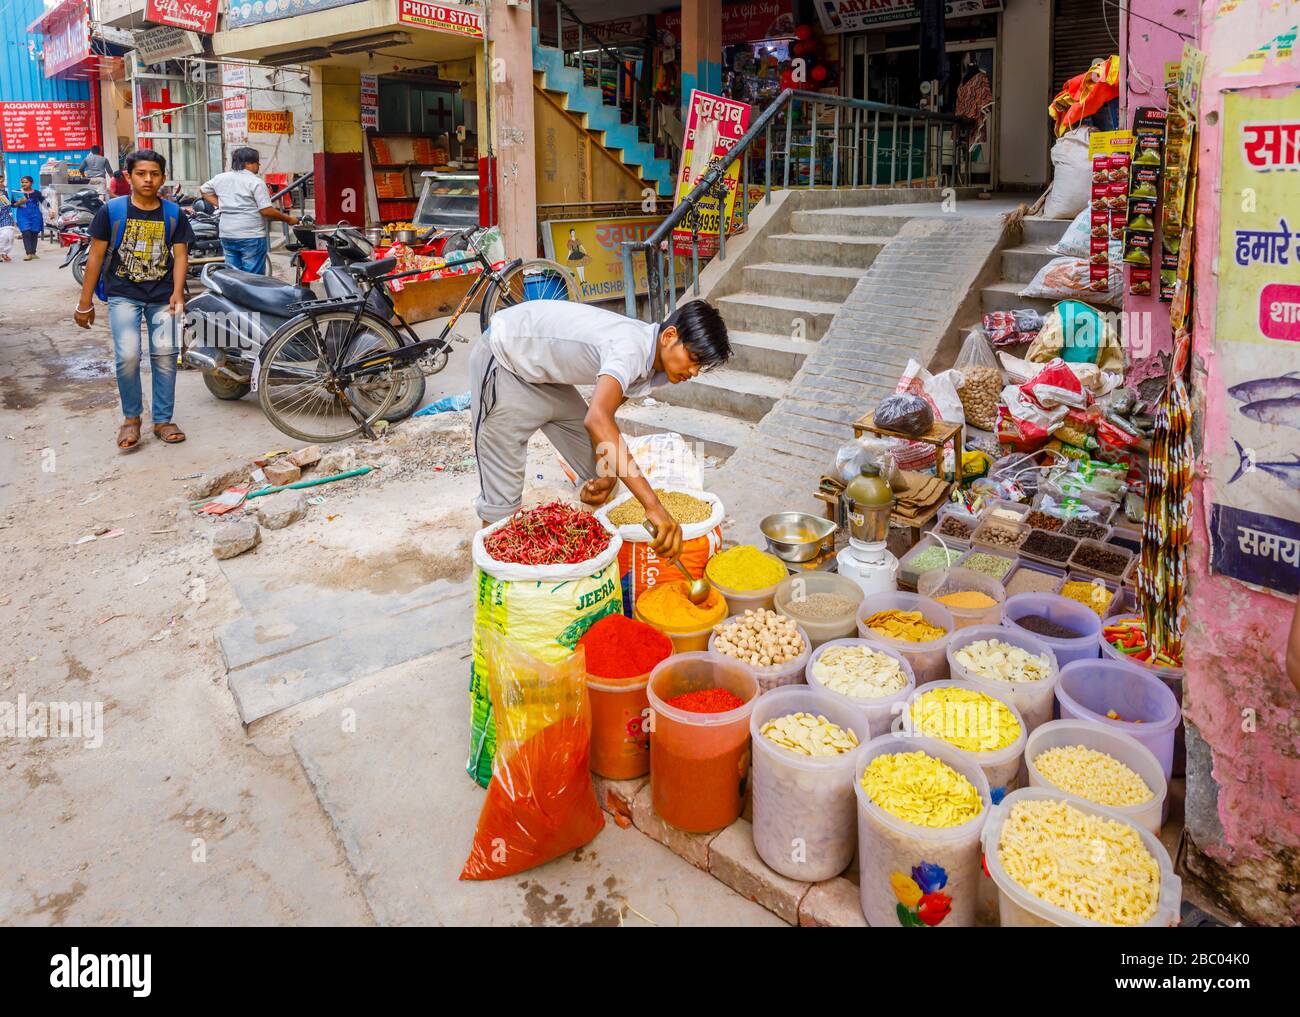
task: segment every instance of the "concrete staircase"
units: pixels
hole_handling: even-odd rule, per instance
[[[732,269],[728,280],[733,291],[713,298],[728,327],[734,357],[729,364],[685,383],[658,388],[650,405],[627,406],[619,413],[621,425],[630,435],[670,429],[703,446],[709,454],[725,456],[736,448],[784,393],[810,351],[824,335],[836,313],[882,249],[908,219],[887,214],[885,206],[798,211],[791,213],[789,231],[762,237],[758,262],[751,259],[738,271]]]
[[[1038,298],[1023,298],[1017,295],[1033,278],[1042,266],[1057,256],[1048,251],[1047,246],[1058,243],[1071,221],[1066,219],[1025,218],[1021,245],[1002,250],[1002,279],[981,289],[982,312],[1031,308],[1046,312],[1054,306],[1057,300]],[[1119,309],[1090,295],[1086,301],[1107,310]]]
[[[578,68],[566,65],[561,49],[540,45],[538,30],[533,28],[533,68],[540,87],[558,97],[566,109],[583,117],[588,130],[598,135],[601,143],[606,149],[617,153],[624,164],[634,169],[649,184],[653,185],[660,196],[672,196],[675,171],[668,161],[656,156],[653,141],[640,141],[638,124],[624,123],[621,109],[605,103],[602,89],[585,83]]]

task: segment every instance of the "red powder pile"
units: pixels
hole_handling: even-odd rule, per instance
[[[731,711],[744,705],[744,701],[729,690],[722,688],[714,688],[689,692],[678,695],[666,701],[669,706],[691,713],[719,713]]]
[[[672,643],[668,636],[648,625],[620,614],[609,614],[595,622],[578,642],[585,649],[587,672],[593,676],[614,679],[636,677],[647,674],[659,663],[672,653]]]

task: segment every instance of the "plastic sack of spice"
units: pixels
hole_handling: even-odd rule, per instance
[[[497,560],[488,550],[491,536],[514,521],[508,518],[476,532],[473,543],[475,622],[471,671],[471,741],[466,771],[482,786],[488,786],[496,741],[486,659],[479,631],[487,628],[497,632],[526,652],[549,664],[567,658],[589,626],[605,615],[622,611],[622,595],[617,562],[623,539],[605,523],[599,523],[599,530],[609,538],[605,546],[590,557],[572,564],[531,565]],[[540,506],[536,511],[558,512],[553,506]]]
[[[604,820],[592,787],[589,768],[591,721],[585,685],[585,655],[581,650],[551,664],[537,659],[487,626],[476,635],[483,651],[498,732],[498,749],[472,846],[459,878],[470,880],[494,879],[528,870],[589,843],[603,828]]]
[[[636,599],[646,590],[663,581],[681,580],[681,574],[671,562],[662,559],[651,546],[649,533],[641,522],[619,524],[615,522],[621,508],[632,507],[643,520],[644,512],[632,494],[628,493],[615,499],[598,511],[597,515],[618,532],[623,542],[617,558],[622,587],[624,613],[631,618]],[[700,490],[655,484],[654,489],[682,527],[682,548],[680,560],[695,578],[703,577],[706,564],[722,546],[721,524],[725,514],[722,503],[715,495]],[[691,522],[677,516],[684,514],[691,516]],[[665,494],[677,497],[665,499]],[[673,511],[676,504],[681,511]],[[704,514],[702,519],[692,518]]]
[[[992,430],[996,427],[1003,376],[995,355],[980,329],[972,329],[965,338],[954,365],[954,370],[960,377],[957,390],[967,423],[984,430]]]

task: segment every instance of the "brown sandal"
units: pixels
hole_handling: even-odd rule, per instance
[[[186,435],[177,425],[171,422],[166,422],[153,425],[153,434],[165,443],[170,444],[180,443],[186,440]]]
[[[131,450],[138,446],[141,434],[141,418],[125,418],[117,433],[117,447],[121,450]]]

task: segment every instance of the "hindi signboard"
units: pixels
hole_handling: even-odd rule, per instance
[[[41,101],[37,102],[0,102],[0,133],[4,150],[11,152],[35,152],[85,149],[98,142],[94,113],[90,101]]]
[[[1224,93],[1222,172],[1213,383],[1208,396],[1208,417],[1223,421],[1223,430],[1206,433],[1213,493],[1210,520],[1213,570],[1251,585],[1289,594],[1300,592],[1300,426],[1300,96],[1293,92],[1272,99],[1235,92]]]
[[[681,204],[712,165],[721,161],[743,136],[748,126],[751,110],[750,105],[694,89],[691,95],[675,194],[675,204]],[[719,246],[719,223],[731,222],[740,176],[740,160],[736,159],[727,169],[721,180],[724,190],[720,198],[706,195],[697,205],[698,229],[685,218],[673,231],[674,251],[679,254],[691,254],[693,235],[697,235],[699,256],[703,258],[716,254]]]
[[[134,47],[138,60],[145,65],[155,65],[168,60],[201,54],[203,50],[202,41],[195,32],[171,27],[160,28],[134,32]]]
[[[628,216],[624,217],[553,221],[543,223],[543,244],[546,256],[566,266],[578,281],[581,301],[591,303],[619,299],[624,296],[624,274],[621,250],[623,243],[644,241],[662,221],[661,216]],[[633,258],[635,291],[639,296],[648,292],[646,259]],[[686,265],[679,257],[676,261],[676,278],[685,279]]]

